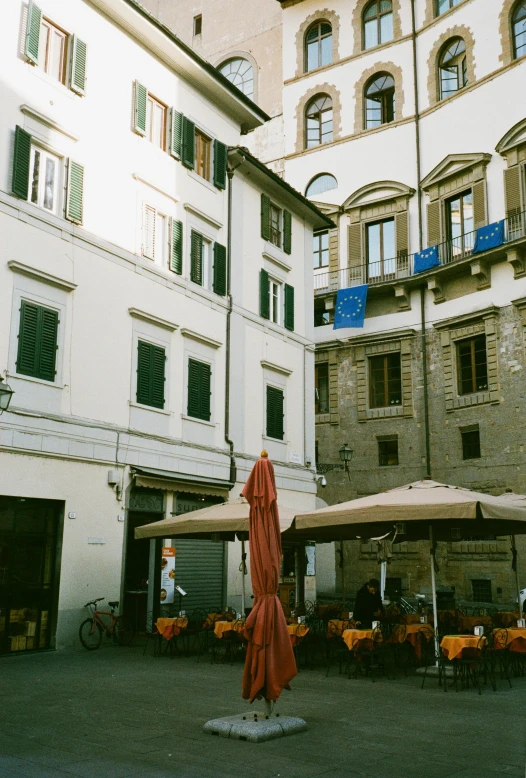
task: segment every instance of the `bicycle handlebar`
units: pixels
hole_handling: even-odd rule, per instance
[[[86,603],[84,607],[88,607],[91,605],[95,605],[100,601],[102,601],[106,598],[102,597]]]

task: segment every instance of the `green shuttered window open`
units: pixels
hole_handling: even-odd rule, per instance
[[[270,240],[270,200],[268,196],[262,193],[261,198],[261,237],[266,240]]]
[[[294,331],[294,288],[286,283],[284,286],[284,326],[289,330]]]
[[[227,166],[227,146],[218,140],[214,140],[214,185],[219,189],[224,190],[226,186]]]
[[[183,165],[190,169],[194,169],[195,163],[195,123],[193,122],[184,115],[182,118],[182,154],[181,158]]]
[[[171,261],[170,266],[172,271],[180,275],[182,274],[183,266],[183,226],[182,222],[174,219],[172,219],[171,226]]]
[[[59,321],[58,312],[24,300],[21,302],[17,360],[16,368],[18,373],[31,376],[51,382],[55,381],[58,326]]]
[[[211,413],[210,409],[211,405],[211,365],[190,358],[188,362],[188,403],[187,410],[188,416],[206,421],[210,420]]]
[[[191,260],[190,277],[192,282],[201,285],[203,284],[203,237],[197,232],[193,230],[191,232]]]
[[[286,254],[291,254],[292,222],[291,217],[291,213],[285,209],[283,212],[283,248]]]
[[[171,155],[177,159],[181,159],[182,149],[182,133],[183,117],[181,113],[172,107],[171,112],[170,143],[169,146]]]
[[[147,88],[141,84],[136,80],[134,83],[134,131],[142,136],[146,136],[147,95]]]
[[[284,396],[283,391],[275,387],[267,385],[266,390],[266,436],[280,440],[284,440]]]
[[[137,402],[141,404],[162,409],[165,403],[164,399],[165,371],[166,356],[164,348],[139,340],[138,345],[137,374]]]
[[[71,48],[70,71],[70,89],[80,95],[85,94],[86,68],[86,60],[87,48],[86,44],[75,35],[73,35],[70,44]]]
[[[269,276],[266,270],[262,269],[260,272],[260,316],[268,320],[270,317],[270,304],[269,281]]]
[[[33,64],[38,64],[40,31],[42,16],[41,9],[34,3],[30,0],[28,7],[25,46],[25,55]]]
[[[83,216],[83,191],[84,167],[73,160],[69,160],[68,165],[67,193],[66,198],[66,209],[65,214],[67,219],[78,224],[82,224]]]
[[[227,271],[226,250],[225,246],[216,242],[214,245],[213,286],[213,290],[217,295],[225,296],[227,289]]]
[[[29,179],[31,148],[31,135],[17,125],[15,132],[15,136],[12,181],[12,193],[27,201],[29,192]]]

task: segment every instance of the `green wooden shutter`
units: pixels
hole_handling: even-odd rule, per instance
[[[86,59],[87,45],[74,34],[71,41],[70,77],[70,89],[80,95],[84,95],[85,91],[86,69]]]
[[[18,339],[17,372],[49,381],[55,381],[58,325],[58,312],[22,300],[20,311],[20,322]]]
[[[291,254],[291,230],[292,232],[291,213],[285,209],[283,212],[283,248],[286,254]]]
[[[227,158],[227,146],[218,140],[214,140],[214,185],[219,189],[224,190],[226,186]]]
[[[16,126],[15,135],[12,179],[12,193],[27,201],[29,193],[29,179],[31,148],[31,135],[19,126]]]
[[[282,390],[267,385],[266,394],[267,405],[266,412],[266,433],[268,437],[283,440],[284,434],[283,411],[283,394]]]
[[[270,318],[270,304],[269,281],[269,276],[266,270],[262,269],[260,272],[260,314],[263,318],[268,319]]]
[[[182,162],[188,169],[194,169],[195,161],[195,123],[193,122],[184,115],[182,118]]]
[[[294,331],[294,287],[293,287],[285,283],[284,290],[284,326],[289,330]]]
[[[40,308],[40,338],[39,361],[39,368],[38,373],[40,378],[44,380],[51,381],[55,381],[56,369],[57,339],[58,329],[58,312],[44,308]]]
[[[203,268],[202,264],[203,256],[203,240],[201,235],[192,229],[191,234],[191,268],[190,277],[193,282],[200,285],[203,285]]]
[[[134,124],[133,128],[135,132],[142,136],[146,135],[147,93],[147,88],[135,80],[134,85]]]
[[[262,193],[261,198],[261,237],[266,240],[270,240],[270,200],[268,196]]]
[[[169,147],[171,156],[180,160],[182,151],[182,135],[183,115],[174,108],[171,108],[171,115],[170,140]]]
[[[28,9],[25,46],[25,55],[33,64],[38,64],[40,28],[41,28],[42,13],[41,9],[30,0],[29,2]]]
[[[84,167],[78,163],[69,159],[68,164],[67,191],[66,200],[66,210],[65,215],[67,219],[78,224],[82,224],[83,214],[83,189]]]
[[[188,401],[187,410],[188,416],[204,420],[209,421],[211,414],[210,410],[211,404],[210,400],[211,396],[211,368],[209,364],[200,362],[193,359],[189,359],[188,366]]]
[[[214,246],[213,286],[213,290],[217,295],[226,296],[227,277],[226,247],[216,242]]]
[[[138,345],[137,378],[137,403],[159,408],[164,408],[165,365],[166,361],[165,349],[139,340]]]
[[[173,219],[171,221],[171,267],[172,271],[180,275],[182,274],[183,258],[183,222]]]

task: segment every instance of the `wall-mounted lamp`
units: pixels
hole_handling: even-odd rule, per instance
[[[4,379],[0,376],[0,415],[6,410],[8,409],[14,390],[6,383],[4,383]]]
[[[354,451],[348,447],[346,442],[339,450],[340,459],[343,463],[344,467],[350,481],[349,464],[353,457]]]

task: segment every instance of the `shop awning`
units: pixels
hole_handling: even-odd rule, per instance
[[[226,499],[229,491],[233,488],[234,482],[209,477],[145,467],[138,467],[134,466],[131,470],[135,480],[135,485],[139,487],[176,492],[181,492],[222,497]]]

